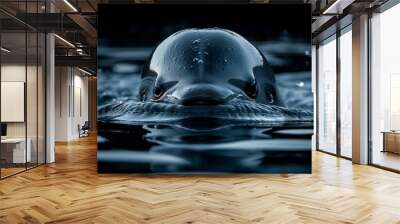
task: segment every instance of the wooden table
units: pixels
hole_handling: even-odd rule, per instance
[[[400,131],[384,131],[383,134],[383,152],[390,152],[398,154],[400,154]]]

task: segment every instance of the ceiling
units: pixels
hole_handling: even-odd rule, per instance
[[[308,3],[312,5],[313,21],[313,36],[318,35],[332,23],[341,17],[334,15],[323,15],[324,11],[334,4],[335,0],[203,0],[199,1],[193,0],[47,0],[47,5],[45,0],[30,1],[12,0],[0,0],[0,19],[2,32],[11,34],[7,34],[4,38],[9,38],[15,42],[15,45],[19,45],[23,46],[22,40],[17,33],[23,31],[28,28],[33,31],[46,32],[55,32],[60,38],[56,38],[56,54],[59,64],[66,64],[70,63],[76,65],[80,62],[92,70],[96,70],[97,18],[97,5],[102,4],[151,3],[155,2],[160,3],[191,3],[195,2],[220,3],[229,2],[248,3],[281,4],[303,4]],[[361,5],[364,8],[372,4],[380,4],[386,0],[339,0],[351,3],[345,8],[357,8]]]

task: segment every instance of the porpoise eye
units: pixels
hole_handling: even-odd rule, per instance
[[[266,94],[266,98],[267,102],[271,103],[272,105],[274,102],[274,98],[273,94],[269,92],[269,93]]]
[[[158,99],[163,95],[164,91],[164,90],[163,88],[159,86],[155,86],[153,92],[154,97],[157,99]]]
[[[248,96],[254,99],[257,97],[257,85],[255,80],[254,82],[250,83],[247,84],[245,88],[245,91]]]
[[[158,99],[164,95],[166,91],[167,91],[177,84],[179,82],[177,81],[172,81],[168,82],[160,83],[155,84],[154,90],[153,91],[153,95],[155,99]]]
[[[257,96],[258,91],[257,86],[256,80],[248,81],[246,81],[238,79],[230,79],[228,82],[233,85],[237,87],[243,91],[248,97],[255,99]]]

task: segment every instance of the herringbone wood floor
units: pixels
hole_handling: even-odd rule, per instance
[[[96,142],[94,136],[80,141],[57,145],[57,163],[40,167],[7,179],[0,181],[0,223],[165,223],[343,223],[400,223],[400,175],[375,168],[366,166],[353,165],[348,161],[318,152],[313,153],[313,175],[239,175],[217,176],[166,176],[144,175],[99,175],[96,171]]]

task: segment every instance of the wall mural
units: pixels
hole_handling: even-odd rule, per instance
[[[99,5],[98,26],[99,33],[98,48],[98,172],[103,173],[304,173],[311,173],[311,138],[313,131],[313,98],[311,87],[311,10],[309,5],[230,4],[226,5],[209,4],[199,5],[146,4],[142,5]]]

